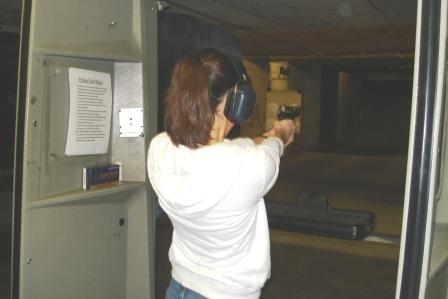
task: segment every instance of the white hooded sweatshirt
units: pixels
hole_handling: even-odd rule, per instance
[[[241,138],[195,149],[174,145],[166,133],[161,133],[154,138],[149,147],[147,167],[150,181],[158,196],[160,205],[169,217],[173,225],[173,233],[169,256],[172,267],[172,277],[184,286],[208,298],[246,299],[259,297],[261,288],[270,275],[270,249],[269,234],[266,211],[263,196],[273,185],[277,179],[280,157],[283,151],[283,142],[277,138],[269,138],[256,146],[251,139]]]

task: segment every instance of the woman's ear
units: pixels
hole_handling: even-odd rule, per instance
[[[216,113],[215,114],[220,117],[225,117],[224,112],[225,107],[228,93],[226,93],[221,99],[216,109]]]

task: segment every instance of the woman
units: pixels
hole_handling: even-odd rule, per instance
[[[148,170],[149,178],[158,196],[160,204],[171,220],[173,227],[173,233],[169,256],[172,267],[172,279],[165,298],[259,298],[261,289],[270,274],[270,250],[268,224],[263,196],[270,190],[277,178],[280,158],[285,147],[293,141],[294,131],[293,122],[289,120],[277,122],[273,129],[254,139],[244,138],[229,140],[225,138],[234,125],[226,116],[224,110],[228,94],[236,89],[239,79],[238,73],[225,55],[215,49],[206,49],[182,59],[175,66],[166,98],[165,132],[158,135],[151,142],[148,155]]]

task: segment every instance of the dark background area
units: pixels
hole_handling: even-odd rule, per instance
[[[396,71],[387,73],[375,71],[368,73],[336,71],[331,69],[323,71],[322,78],[320,130],[320,139],[318,151],[323,152],[364,155],[406,155],[408,146],[410,115],[412,96],[412,89],[411,70],[405,71]]]
[[[11,255],[12,204],[13,173],[14,157],[14,145],[16,97],[19,45],[19,35],[12,33],[0,32],[0,132],[0,232],[0,298],[7,298],[9,294]]]
[[[14,138],[14,129],[15,115],[16,99],[17,77],[19,42],[19,35],[5,32],[0,32],[0,100],[0,109],[1,113],[0,120],[1,155],[0,164],[0,190],[11,190],[14,147],[13,148]]]

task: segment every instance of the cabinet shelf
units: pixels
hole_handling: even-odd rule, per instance
[[[34,201],[27,203],[27,208],[33,209],[34,208],[38,208],[71,204],[79,204],[87,202],[90,203],[100,198],[104,197],[137,190],[145,187],[145,182],[126,181],[122,181],[119,185],[106,188],[92,191],[88,190],[75,190],[47,197]],[[120,201],[124,199],[117,199],[117,197],[112,196],[114,201]]]

